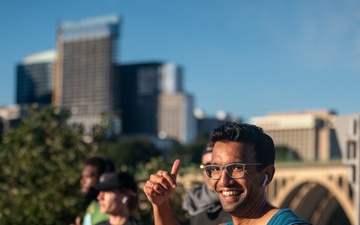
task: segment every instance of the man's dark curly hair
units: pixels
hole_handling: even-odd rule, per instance
[[[211,141],[215,143],[216,141],[225,142],[233,141],[240,142],[245,142],[254,145],[255,153],[258,163],[262,163],[262,166],[258,167],[258,169],[262,169],[268,165],[274,165],[275,155],[275,150],[274,143],[271,137],[264,133],[263,129],[257,126],[245,123],[235,123],[229,122],[213,130],[211,137]]]

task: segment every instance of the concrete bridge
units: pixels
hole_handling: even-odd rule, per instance
[[[311,222],[315,225],[360,225],[360,209],[359,204],[360,200],[359,193],[360,186],[358,185],[359,179],[358,174],[359,174],[357,166],[340,161],[317,162],[279,163],[275,163],[276,172],[273,180],[267,187],[267,196],[270,202],[274,205],[281,208],[289,208],[301,217]],[[178,181],[184,185],[185,190],[193,186],[194,184],[203,181],[203,176],[199,171],[186,173],[182,176],[178,177]]]
[[[306,163],[294,164],[280,164],[276,165],[275,177],[268,187],[267,190],[269,201],[278,207],[291,209],[300,216],[310,221],[315,225],[359,225],[357,204],[356,195],[357,192],[353,187],[349,181],[349,168],[340,162],[333,162],[321,163],[317,162],[312,164]]]
[[[350,181],[355,179],[352,177],[351,166],[345,164],[340,161],[319,162],[307,163],[308,162],[292,163],[281,163],[275,165],[276,170],[274,180],[267,186],[267,195],[270,202],[274,205],[281,208],[290,208],[301,217],[310,221],[315,225],[360,225],[359,218],[359,209],[358,204],[360,200],[358,196],[359,186],[353,185]],[[187,173],[183,176],[178,178],[178,181],[184,185],[185,189],[190,188],[194,183],[201,182],[204,176],[198,171],[194,173]]]

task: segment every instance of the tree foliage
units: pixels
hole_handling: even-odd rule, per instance
[[[161,152],[154,144],[145,139],[124,139],[118,140],[105,137],[106,125],[101,125],[95,129],[92,135],[85,134],[82,126],[67,123],[71,113],[52,107],[40,109],[36,107],[30,107],[27,116],[21,122],[19,126],[3,136],[0,145],[0,190],[2,194],[0,198],[0,224],[69,224],[74,222],[75,217],[83,213],[82,204],[82,197],[79,192],[79,183],[80,173],[87,158],[96,155],[105,157],[114,161],[117,169],[125,167],[130,172],[135,174],[141,186],[151,175],[161,169],[170,170],[174,158],[182,159],[182,168],[187,167],[189,163],[199,163],[201,158],[201,152],[207,142],[203,140],[187,145],[176,144],[172,147],[173,157],[166,161]],[[140,190],[140,203],[141,207],[136,216],[146,222],[152,221],[152,214],[149,210],[149,204],[144,193]],[[174,208],[181,214],[178,220],[187,225],[188,219],[183,216],[181,205],[184,190],[180,183],[173,197]]]
[[[300,161],[301,159],[301,158],[297,152],[291,148],[287,146],[283,145],[278,145],[280,146],[275,146],[276,153],[275,157],[276,161],[282,162],[289,161]]]
[[[182,145],[178,143],[176,143],[170,151],[170,161],[174,161],[175,159],[179,159],[182,161],[183,165],[189,165],[195,163],[195,164],[199,164],[201,163],[202,153],[207,144],[209,140],[204,138],[191,143],[184,145]]]
[[[149,225],[154,224],[153,220],[153,216],[152,207],[145,194],[142,190],[143,186],[149,178],[151,174],[155,174],[158,170],[162,170],[171,171],[172,163],[165,161],[164,157],[160,156],[152,159],[148,162],[144,164],[139,164],[136,171],[135,175],[139,184],[140,191],[139,192],[139,208],[135,215],[136,217],[144,222],[144,225]],[[177,186],[178,185],[171,197],[171,201],[174,211],[176,212],[176,216],[180,224],[186,225],[190,224],[189,218],[186,217],[186,213],[182,208],[183,197],[186,191],[182,183],[177,182]],[[180,173],[177,175],[180,176]]]
[[[116,167],[125,170],[129,170],[134,171],[138,164],[142,164],[150,161],[151,158],[160,156],[162,154],[160,150],[152,143],[145,139],[126,138],[119,141],[114,141],[108,142],[104,145],[101,146],[104,150],[104,156],[111,159],[114,163]]]
[[[0,224],[69,224],[73,222],[81,207],[79,191],[79,179],[81,170],[84,162],[89,156],[98,152],[96,145],[87,143],[83,140],[84,135],[82,127],[78,125],[70,125],[66,122],[70,115],[68,112],[57,109],[53,107],[48,107],[41,110],[37,107],[31,107],[28,111],[28,116],[22,120],[21,124],[16,128],[3,136],[3,140],[0,146],[0,162],[1,160],[0,175],[1,180],[0,187],[0,191],[2,194],[0,198]]]

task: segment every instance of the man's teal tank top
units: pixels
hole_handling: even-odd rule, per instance
[[[302,219],[292,212],[290,209],[286,208],[287,209],[280,209],[270,220],[267,224],[268,225],[286,225],[303,224],[310,225],[312,224],[307,221]],[[228,222],[223,225],[234,225],[234,223],[232,222]]]

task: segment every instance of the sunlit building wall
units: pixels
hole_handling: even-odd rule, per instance
[[[255,117],[251,118],[252,123],[263,128],[265,132],[273,138],[275,145],[283,145],[292,149],[298,153],[303,160],[320,160],[322,161],[337,157],[340,158],[340,150],[336,140],[334,130],[332,127],[332,122],[336,116],[333,112],[326,110],[320,110],[318,111],[292,112],[284,113],[275,113],[262,117]]]
[[[54,104],[63,108],[70,109],[73,115],[71,119],[74,122],[81,122],[88,130],[100,120],[100,115],[104,113],[112,113],[118,108],[119,96],[116,78],[116,62],[117,44],[119,33],[120,19],[118,15],[107,16],[76,21],[63,22],[57,29],[57,57],[55,73],[55,85],[53,99]]]
[[[193,114],[194,102],[192,96],[181,93],[175,94],[164,93],[159,96],[159,100],[158,121],[158,136],[161,138],[168,138],[176,140],[184,144],[188,143],[196,139],[196,120]]]
[[[344,164],[348,166],[350,177],[349,181],[352,187],[354,197],[355,201],[354,204],[356,212],[356,219],[355,217],[356,224],[360,224],[360,114],[352,114],[348,115],[338,115],[334,121],[334,127],[336,131],[336,136],[339,142],[342,154],[342,160]]]

